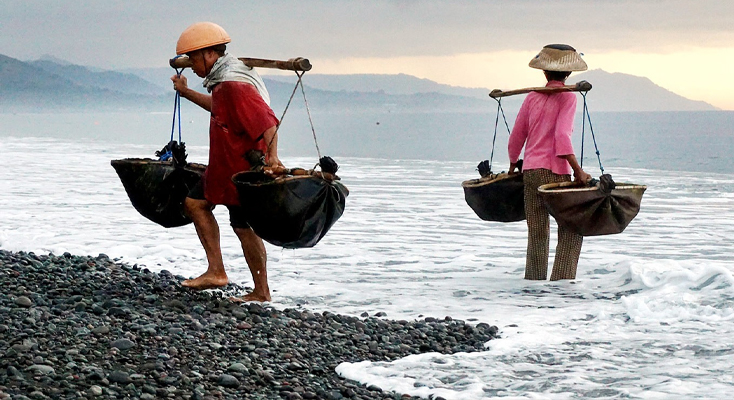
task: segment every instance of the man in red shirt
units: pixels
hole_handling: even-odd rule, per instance
[[[524,146],[523,174],[525,211],[528,229],[528,237],[525,279],[545,280],[547,275],[549,252],[549,215],[538,193],[538,187],[546,183],[569,181],[572,170],[575,180],[583,182],[590,180],[591,176],[582,170],[575,156],[571,141],[576,105],[576,95],[570,92],[549,94],[531,92],[524,101],[519,112],[508,143],[511,174],[515,172],[520,153]],[[554,44],[545,46],[530,63],[530,67],[543,70],[547,80],[547,87],[563,86],[571,71],[582,71],[587,69],[586,64],[572,46]],[[558,242],[550,280],[575,279],[583,237],[566,228],[558,226]]]
[[[277,129],[278,121],[269,105],[269,95],[259,75],[235,57],[224,53],[230,38],[221,26],[210,22],[200,22],[190,26],[181,35],[177,44],[177,55],[186,54],[193,64],[191,69],[200,77],[205,78],[204,83],[210,95],[198,92],[189,88],[185,77],[176,75],[171,78],[175,89],[184,97],[211,113],[209,136],[210,140],[209,163],[200,183],[189,194],[184,203],[187,215],[193,220],[198,235],[207,255],[208,270],[197,278],[183,281],[184,286],[199,290],[220,287],[228,283],[221,252],[219,226],[212,212],[216,205],[224,205],[229,209],[230,223],[239,239],[254,282],[254,290],[242,298],[243,301],[271,301],[266,268],[266,252],[262,239],[258,237],[245,220],[240,204],[236,188],[231,179],[232,174],[251,168],[244,155],[251,150],[260,150],[265,156],[266,163],[271,166],[282,166],[277,155]]]

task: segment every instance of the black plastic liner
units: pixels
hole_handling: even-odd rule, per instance
[[[286,248],[306,248],[315,246],[344,212],[345,200],[349,193],[348,189],[337,180],[329,181],[320,177],[309,175],[300,175],[274,178],[257,171],[243,171],[231,177],[237,188],[241,204],[247,217],[247,221],[258,236],[272,244]]]
[[[466,201],[479,218],[486,221],[505,222],[513,222],[525,220],[523,173],[510,175],[504,174],[490,175],[462,182]]]
[[[576,182],[566,182],[546,184],[539,187],[539,194],[549,212],[556,220],[558,224],[566,227],[583,236],[594,236],[621,233],[635,217],[639,211],[641,202],[646,186],[627,183],[608,184],[603,175],[601,184],[595,185],[590,187],[584,186],[579,187]]]
[[[189,163],[184,166],[175,167],[173,161],[162,161],[149,159],[129,158],[128,159],[112,160],[111,163],[120,178],[133,206],[141,215],[162,226],[168,228],[182,226],[192,222],[184,213],[183,203],[188,193],[199,181],[207,166],[201,164]]]

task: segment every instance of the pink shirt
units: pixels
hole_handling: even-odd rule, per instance
[[[508,150],[510,162],[515,163],[519,158],[521,150],[525,147],[522,170],[528,170],[541,168],[548,169],[557,174],[566,175],[571,174],[572,170],[567,160],[559,156],[574,154],[571,138],[577,102],[576,95],[572,92],[566,92],[550,94],[544,94],[537,92],[531,92],[527,96],[521,107],[509,139]],[[549,81],[545,87],[553,87],[564,86],[561,81]]]

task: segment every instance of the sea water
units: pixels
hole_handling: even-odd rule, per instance
[[[486,351],[448,355],[426,353],[388,362],[343,363],[336,370],[342,376],[389,390],[420,396],[438,395],[451,399],[528,398],[700,398],[729,399],[734,392],[734,259],[734,176],[729,158],[734,140],[727,113],[713,114],[720,124],[706,136],[693,136],[711,119],[697,113],[646,116],[619,114],[608,120],[650,130],[615,139],[600,134],[613,129],[595,120],[595,130],[606,143],[605,168],[617,181],[648,185],[639,214],[622,234],[585,238],[576,280],[555,282],[523,280],[526,234],[525,224],[482,222],[464,202],[461,181],[477,177],[475,159],[360,157],[335,157],[340,166],[339,174],[350,191],[344,215],[318,245],[311,249],[287,250],[267,245],[269,279],[275,308],[295,307],[355,315],[385,312],[390,319],[451,318],[498,326],[501,338],[487,342]],[[148,221],[133,210],[109,160],[130,157],[149,157],[169,139],[171,117],[165,115],[89,114],[3,115],[0,121],[0,248],[7,250],[95,255],[103,253],[124,262],[189,277],[206,270],[205,257],[192,225],[167,230]],[[249,287],[253,284],[234,234],[226,228],[226,210],[214,210],[222,225],[223,256],[231,280]],[[287,166],[311,167],[317,157],[300,154],[285,142],[281,157]],[[491,122],[482,143],[458,143],[440,154],[459,152],[461,147],[491,149]],[[207,148],[191,139],[188,161],[207,162]],[[410,146],[410,142],[396,137],[392,143],[375,133],[362,141],[376,140],[388,147]],[[674,130],[655,130],[648,118],[679,121]],[[417,122],[381,115],[381,120],[408,128]],[[424,123],[455,125],[442,116],[421,116]],[[496,171],[507,165],[503,146],[495,152]],[[598,177],[600,171],[592,149],[587,171]],[[648,149],[617,150],[644,142],[656,143]],[[206,121],[191,121],[187,130],[205,129]],[[469,115],[464,118],[478,124],[488,118]],[[551,263],[556,229],[552,223]],[[429,136],[422,140],[441,142],[443,137]],[[449,137],[439,127],[435,135]]]

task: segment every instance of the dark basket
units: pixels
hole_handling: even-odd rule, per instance
[[[539,194],[548,211],[556,220],[558,224],[566,227],[583,236],[594,236],[621,233],[639,212],[642,197],[647,186],[624,183],[618,183],[614,189],[605,193],[598,186],[588,187],[580,187],[574,182],[562,182],[543,185],[538,188]]]
[[[176,168],[171,161],[161,161],[148,159],[128,158],[130,159],[112,160],[111,164],[117,173],[134,208],[142,215],[152,221],[166,228],[182,226],[192,222],[184,213],[183,203],[190,190],[198,183],[206,168],[206,165],[190,163],[183,167]]]
[[[345,200],[349,193],[348,189],[337,180],[328,181],[320,177],[305,175],[282,177],[275,179],[261,172],[245,171],[234,175],[232,179],[238,190],[240,201],[248,222],[258,236],[272,244],[286,248],[306,248],[315,246],[344,212]]]
[[[467,203],[482,220],[500,222],[513,222],[525,220],[524,199],[524,186],[522,173],[512,175],[502,174],[464,181],[462,185]]]

